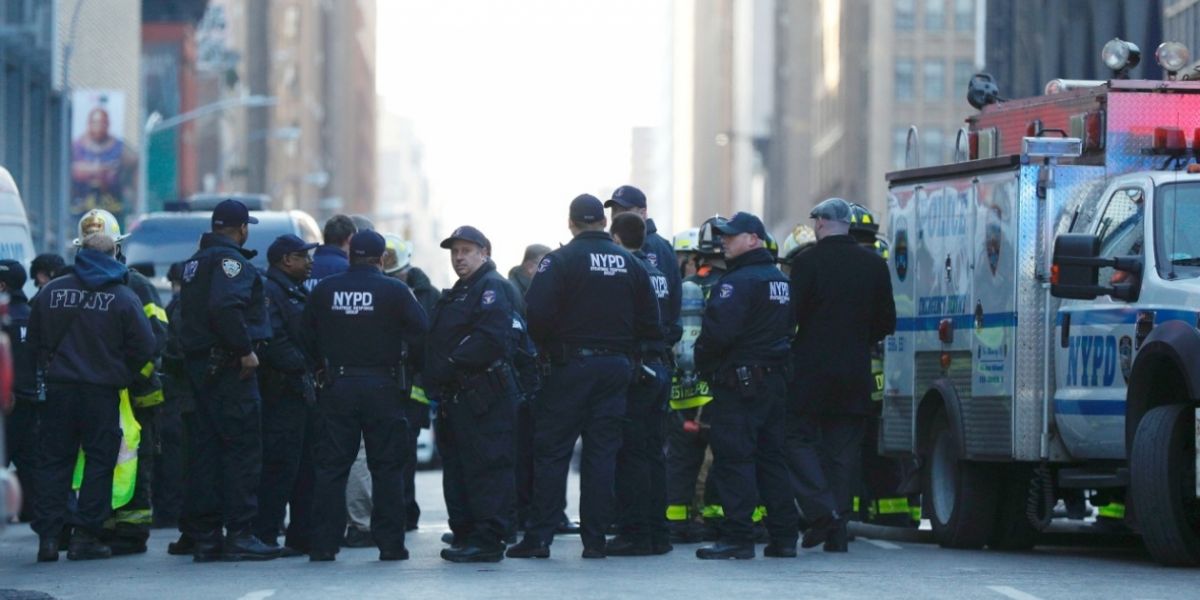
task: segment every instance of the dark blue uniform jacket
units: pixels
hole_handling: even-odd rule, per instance
[[[270,339],[272,335],[260,273],[248,260],[256,255],[255,251],[242,248],[232,239],[216,233],[204,233],[200,241],[200,250],[184,263],[182,291],[180,297],[181,311],[184,318],[181,344],[185,353],[190,356],[207,353],[214,346],[239,357],[248,354],[253,350],[255,343]]]
[[[311,290],[323,279],[329,276],[342,273],[349,269],[349,261],[347,253],[340,247],[326,244],[315,249],[313,257],[313,263],[310,277],[304,283],[306,289]]]
[[[85,249],[76,253],[74,272],[51,281],[37,294],[30,317],[28,340],[40,364],[46,365],[46,382],[89,384],[119,388],[129,387],[135,373],[155,355],[156,339],[139,298],[126,286],[127,268],[109,255]]]
[[[700,335],[695,345],[695,359],[699,373],[720,374],[737,366],[777,366],[787,362],[790,339],[794,328],[788,279],[775,265],[775,260],[767,250],[759,248],[727,262],[727,271],[709,292]]]
[[[538,346],[551,355],[579,348],[601,349],[634,355],[643,344],[663,339],[657,304],[646,269],[633,255],[616,245],[607,233],[600,231],[583,231],[564,247],[551,252],[541,262],[526,297],[529,332]]]
[[[303,316],[305,341],[313,357],[331,367],[386,368],[400,367],[402,360],[402,341],[406,342],[412,354],[409,363],[418,364],[428,326],[427,316],[407,285],[397,279],[385,275],[373,265],[355,265],[346,272],[323,279],[311,293]]]
[[[295,282],[279,269],[272,267],[266,272],[265,289],[268,305],[268,313],[272,326],[273,336],[263,350],[260,357],[264,367],[285,375],[300,375],[313,366],[311,361],[305,352],[300,337],[302,314],[308,299],[308,293],[302,283]]]
[[[642,249],[648,261],[661,271],[668,284],[668,298],[666,303],[660,302],[661,319],[666,329],[666,342],[669,347],[677,343],[682,337],[682,328],[680,319],[682,295],[682,280],[680,270],[676,267],[675,256],[672,244],[658,233],[653,219],[646,219],[646,239]]]
[[[14,373],[13,395],[22,400],[32,400],[36,395],[36,363],[32,348],[28,342],[28,331],[31,309],[29,302],[21,290],[9,290],[8,321],[3,328],[9,339],[11,347]]]
[[[427,343],[426,366],[423,376],[427,385],[434,389],[454,384],[456,374],[466,374],[486,368],[499,360],[510,361],[514,350],[513,322],[514,314],[510,298],[509,283],[497,272],[494,264],[489,260],[467,279],[458,281],[452,289],[446,291],[436,304]]]
[[[678,308],[679,302],[676,295],[674,301],[671,294],[669,280],[647,257],[643,251],[634,252],[634,256],[640,260],[646,270],[657,301],[660,318],[660,324],[663,334],[663,339],[650,341],[643,346],[643,351],[665,357],[670,346],[668,341],[670,338],[672,325],[667,322],[667,317],[670,313],[672,303]],[[674,327],[679,327],[677,318]]]

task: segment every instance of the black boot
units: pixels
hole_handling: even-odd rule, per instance
[[[793,558],[797,557],[796,542],[792,541],[788,543],[779,543],[772,541],[765,546],[763,553],[764,557],[781,558]]]
[[[606,544],[606,554],[613,556],[646,556],[653,555],[654,551],[652,545],[648,539],[639,539],[622,535],[618,535]]]
[[[504,557],[505,548],[502,544],[490,547],[469,543],[465,545],[441,550],[441,558],[448,561],[458,563],[489,563],[500,562]]]
[[[72,536],[69,546],[67,556],[68,560],[81,560],[104,559],[112,557],[112,551],[110,547],[91,534],[80,529],[76,529]]]
[[[802,547],[806,549],[815,547],[824,543],[835,530],[842,527],[841,521],[836,512],[816,519],[812,525],[804,534],[802,543]]]
[[[217,531],[201,536],[194,536],[189,534],[185,534],[191,542],[193,561],[198,563],[218,561],[222,559],[223,553],[223,539],[221,531]],[[180,542],[184,541],[182,535]]]
[[[400,547],[386,550],[381,549],[379,555],[379,561],[397,561],[408,560],[410,556],[408,550],[403,546]]]
[[[507,558],[550,558],[550,552],[548,544],[536,540],[527,536],[519,543],[508,548],[506,554]]]
[[[52,537],[48,536],[44,536],[39,539],[39,547],[37,555],[37,562],[54,562],[58,560],[59,548],[59,542],[56,536]]]
[[[167,551],[169,555],[192,555],[195,547],[195,541],[188,533],[181,533],[177,541],[169,543]]]
[[[348,527],[342,545],[343,547],[352,548],[367,548],[376,546],[375,542],[370,532],[362,531],[353,527]]]
[[[843,521],[839,527],[834,528],[827,537],[823,548],[825,552],[834,552],[843,553],[848,551],[848,545],[849,537],[846,525]]]
[[[755,548],[753,542],[736,543],[728,542],[719,542],[710,546],[703,547],[696,550],[696,554],[697,558],[706,560],[723,559],[753,559],[755,556]]]
[[[280,551],[278,546],[268,546],[248,531],[232,532],[226,536],[222,549],[222,560],[229,562],[246,561],[263,561],[278,558]]]

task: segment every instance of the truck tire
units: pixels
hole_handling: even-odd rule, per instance
[[[1031,523],[1028,514],[1031,491],[1040,494],[1040,486],[1034,483],[1035,472],[1032,466],[1024,464],[997,465],[997,474],[1000,480],[995,522],[987,545],[990,549],[1013,551],[1033,549],[1040,531]],[[1042,507],[1040,516],[1044,515],[1044,502],[1037,502]]]
[[[926,461],[923,489],[935,538],[941,546],[949,548],[980,549],[988,542],[996,519],[998,480],[993,465],[959,459],[954,435],[944,415],[938,415],[930,428],[930,454]]]
[[[1200,565],[1200,503],[1195,496],[1195,428],[1192,406],[1177,404],[1157,407],[1146,413],[1137,426],[1130,459],[1131,477],[1130,491],[1133,506],[1139,516],[1138,523],[1146,548],[1157,562],[1171,566]]]

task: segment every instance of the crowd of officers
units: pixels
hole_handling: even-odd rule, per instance
[[[668,242],[648,219],[646,196],[634,186],[621,186],[606,203],[584,193],[567,209],[572,241],[556,250],[534,245],[506,280],[495,268],[490,240],[477,228],[462,225],[443,241],[458,281],[439,294],[410,262],[411,246],[342,215],[328,221],[321,247],[286,234],[270,244],[267,272],[258,271],[245,244],[257,220],[235,199],[218,204],[193,256],[170,270],[175,296],[164,311],[146,278],[122,264],[119,225],[101,210],[84,218],[73,265],[62,268],[26,305],[22,265],[0,261],[0,290],[11,294],[9,336],[16,335],[18,428],[36,432],[35,448],[19,451],[18,473],[32,474],[33,526],[40,538],[38,560],[87,559],[144,551],[150,525],[177,524],[182,535],[168,550],[204,561],[266,560],[290,555],[331,562],[342,546],[376,545],[380,560],[406,560],[405,534],[418,526],[413,475],[418,429],[435,426],[450,530],[441,557],[452,562],[495,562],[505,558],[548,558],[555,534],[564,531],[568,470],[580,438],[580,525],[584,558],[666,554],[677,543],[714,542],[695,551],[701,559],[754,558],[758,541],[767,557],[795,557],[797,545],[847,551],[847,521],[867,504],[893,503],[906,467],[893,461],[876,468],[894,480],[877,491],[861,484],[872,459],[878,343],[896,326],[890,278],[875,239],[870,213],[841,199],[831,198],[812,209],[813,226],[798,226],[780,250],[758,217],[745,213],[713,218]]]

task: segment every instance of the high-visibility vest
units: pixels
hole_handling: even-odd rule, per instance
[[[122,432],[121,441],[113,477],[112,508],[116,509],[128,503],[133,498],[136,479],[141,427],[134,416],[128,390],[123,388],[120,392],[119,415],[119,424]],[[72,482],[73,490],[80,490],[84,472],[85,456],[81,448],[78,455]]]

